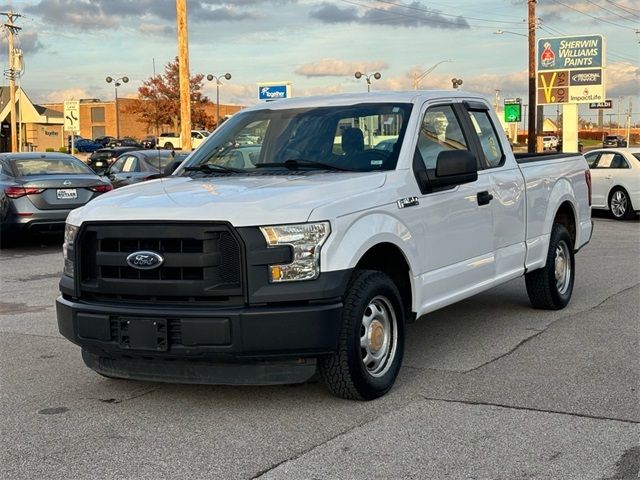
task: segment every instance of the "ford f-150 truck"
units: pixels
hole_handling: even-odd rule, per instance
[[[391,389],[402,363],[406,324],[435,310],[523,275],[533,307],[559,310],[570,302],[576,274],[574,254],[591,239],[590,171],[580,154],[514,155],[489,103],[482,96],[458,91],[384,92],[282,100],[249,108],[233,116],[184,161],[171,176],[109,192],[68,216],[64,244],[64,268],[56,310],[60,333],[81,347],[84,363],[106,377],[189,383],[234,384],[268,384],[302,382],[319,372],[334,395],[355,399],[373,399]],[[250,150],[238,138],[260,137]]]

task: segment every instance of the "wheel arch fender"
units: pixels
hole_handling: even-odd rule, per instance
[[[329,271],[355,268],[372,252],[382,249],[387,252],[394,251],[398,253],[406,264],[411,291],[411,299],[415,299],[415,290],[414,277],[417,273],[416,269],[419,264],[419,254],[415,240],[409,228],[398,218],[387,213],[375,212],[354,218],[344,217],[338,219],[335,230],[342,232],[338,239],[337,236],[328,242],[321,258],[321,269]],[[410,302],[409,306],[413,307]]]

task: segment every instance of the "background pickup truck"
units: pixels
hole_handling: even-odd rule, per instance
[[[401,366],[405,341],[405,324],[445,306],[522,275],[533,307],[559,310],[570,302],[576,273],[574,254],[591,239],[590,174],[585,158],[578,154],[514,156],[494,113],[485,98],[465,92],[437,91],[431,92],[386,92],[284,100],[246,109],[231,118],[167,178],[123,188],[104,195],[69,215],[64,242],[64,268],[57,305],[59,331],[80,347],[87,366],[108,377],[175,382],[226,384],[266,384],[303,382],[319,370],[329,389],[340,397],[371,400],[390,390]],[[248,145],[237,140],[250,136],[260,138],[261,143]]]
[[[175,133],[163,133],[158,137],[157,144],[160,148],[169,149],[182,149],[183,142],[182,141],[181,135],[175,135]],[[191,136],[192,148],[195,149],[209,136],[209,132],[202,130],[191,130]]]

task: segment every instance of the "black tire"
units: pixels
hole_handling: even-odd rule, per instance
[[[609,196],[608,204],[611,215],[617,220],[626,220],[632,218],[634,214],[633,206],[630,198],[627,192],[622,188],[617,187],[612,190]]]
[[[348,399],[371,400],[380,397],[390,390],[394,383],[401,366],[404,349],[404,324],[405,314],[400,294],[395,284],[385,273],[371,270],[356,270],[353,275],[345,296],[338,350],[335,354],[319,358],[319,370],[329,390],[336,396]],[[365,357],[370,359],[365,366]]]
[[[560,224],[554,224],[552,230],[547,258],[545,267],[529,272],[525,276],[526,288],[532,306],[539,309],[556,310],[564,308],[570,301],[573,289],[575,277],[575,263],[573,242],[569,233],[565,226]]]
[[[174,148],[173,144],[170,142],[168,142],[164,144],[163,148],[169,150],[173,150]]]

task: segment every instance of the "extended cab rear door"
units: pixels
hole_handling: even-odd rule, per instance
[[[431,188],[423,182],[419,182],[421,195],[411,208],[402,208],[402,215],[415,233],[415,240],[421,253],[420,277],[418,283],[422,314],[453,302],[475,290],[479,290],[494,278],[493,247],[493,222],[491,205],[486,200],[490,185],[490,177],[479,170],[477,181],[440,188]],[[420,114],[422,119],[414,152],[413,167],[416,176],[421,169],[431,176],[435,175],[436,161],[439,153],[446,150],[469,150],[471,146],[468,125],[460,116],[464,114],[459,103],[452,101],[431,102],[423,107]]]
[[[484,173],[489,179],[490,202],[493,215],[493,249],[495,253],[496,283],[523,274],[526,255],[526,203],[524,178],[512,152],[501,125],[487,104],[483,102],[470,100],[462,102],[466,120],[471,131],[470,135],[475,153],[479,159]]]

